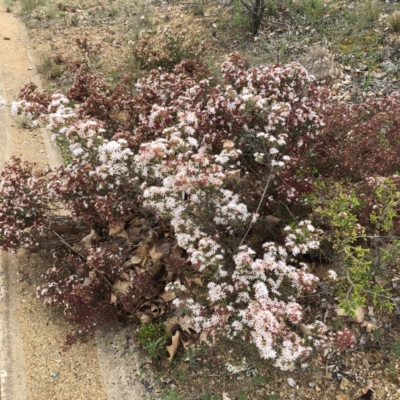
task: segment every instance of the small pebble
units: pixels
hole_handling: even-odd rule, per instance
[[[341,390],[345,390],[347,387],[349,383],[348,379],[344,377],[342,377],[340,384],[340,388]]]
[[[292,378],[288,378],[287,380],[288,384],[290,387],[294,387],[296,385],[296,381]]]

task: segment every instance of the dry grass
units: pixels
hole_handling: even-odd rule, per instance
[[[400,11],[396,10],[398,11],[394,11],[389,17],[388,21],[394,32],[399,33],[400,31]]]

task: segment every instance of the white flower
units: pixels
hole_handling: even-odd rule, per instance
[[[337,273],[333,270],[329,270],[328,273],[329,278],[333,280],[336,280],[337,278]]]
[[[269,152],[271,155],[279,153],[279,150],[275,148],[270,148]]]

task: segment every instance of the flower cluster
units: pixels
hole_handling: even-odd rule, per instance
[[[40,238],[45,236],[50,231],[50,221],[48,217],[51,213],[51,203],[54,198],[52,192],[47,189],[47,185],[48,179],[51,174],[51,170],[39,170],[35,164],[27,162],[23,163],[20,159],[13,157],[5,166],[1,173],[0,212],[0,242],[3,249],[9,251],[15,252],[18,248],[23,248],[34,249],[38,247]]]

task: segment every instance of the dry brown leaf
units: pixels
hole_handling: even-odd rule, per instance
[[[130,238],[127,233],[125,229],[122,230],[118,233],[116,235],[117,237],[121,237],[127,239],[129,242]]]
[[[276,225],[282,220],[278,218],[271,215],[267,215],[269,216],[266,216],[266,221],[271,225]]]
[[[365,327],[367,333],[370,333],[378,328],[377,324],[372,321],[363,321],[363,324],[362,322],[361,327]]]
[[[232,398],[228,397],[228,393],[223,392],[222,396],[222,400],[232,400],[230,399]]]
[[[172,344],[170,346],[166,346],[166,349],[170,356],[169,355],[168,360],[170,363],[173,359],[176,353],[179,346],[180,338],[180,332],[177,330],[170,340],[172,340]]]
[[[81,241],[77,244],[81,244],[84,248],[89,249],[94,243],[98,242],[101,238],[99,234],[92,229],[91,228],[91,232],[88,235],[81,239]]]
[[[156,318],[164,314],[165,312],[165,306],[162,304],[158,304],[152,303],[150,310],[153,317]]]
[[[192,333],[192,331],[195,332],[195,330],[192,324],[190,317],[186,316],[180,317],[179,316],[178,323],[181,328],[183,332],[187,332],[190,336]]]
[[[131,267],[133,265],[137,265],[141,263],[141,258],[135,255],[128,260],[124,263],[124,267],[127,268]]]
[[[112,290],[114,294],[120,294],[125,295],[127,294],[130,283],[131,282],[125,281],[123,281],[119,279],[117,279],[112,286]]]
[[[189,349],[189,348],[193,346],[193,343],[191,343],[190,339],[182,337],[184,336],[182,334],[181,336],[181,342],[185,351]]]
[[[375,307],[371,306],[366,307],[368,308],[368,316],[373,317],[374,317],[374,308]]]
[[[168,291],[163,293],[159,296],[165,303],[169,302],[175,299],[176,298],[176,294],[172,291]]]
[[[142,273],[146,272],[146,269],[144,268],[140,268],[136,266],[134,268],[134,272],[138,275],[142,274]]]
[[[119,275],[119,278],[124,281],[128,281],[130,280],[130,276],[127,273],[123,272]]]
[[[142,323],[147,324],[152,322],[153,321],[153,317],[147,314],[143,313],[141,313],[143,314],[139,317]]]
[[[308,264],[306,264],[307,266],[307,272],[313,274],[322,280],[323,279],[328,275],[328,271],[331,269],[331,265],[327,264],[325,264],[312,262]]]
[[[196,285],[203,286],[203,285],[202,281],[200,277],[195,277],[197,278],[185,278],[186,281],[189,287],[193,285]]]
[[[200,343],[208,343],[207,338],[207,332],[203,331],[200,334],[200,338],[199,336]]]
[[[173,332],[177,330],[178,324],[178,317],[174,316],[164,322],[165,328],[167,332]]]
[[[151,250],[150,250],[149,254],[153,262],[153,264],[158,264],[163,256],[163,252],[158,252],[156,249],[155,244]]]
[[[84,287],[89,286],[91,284],[92,280],[90,277],[86,277],[84,280],[84,281],[81,286]]]
[[[149,253],[153,263],[152,267],[150,268],[150,272],[154,275],[156,275],[159,271],[161,267],[160,260],[162,259],[163,255],[163,253],[161,252],[157,252],[155,248],[155,246],[154,245],[152,249]]]
[[[366,357],[367,361],[371,364],[380,362],[382,358],[382,353],[376,349],[375,348],[371,348],[366,354]]]
[[[115,304],[117,301],[117,296],[113,293],[111,293],[110,304]]]
[[[130,259],[130,262],[133,264],[140,264],[142,260],[141,259],[141,258],[135,255],[136,256],[132,256]]]
[[[125,225],[125,221],[119,221],[113,224],[110,224],[109,229],[109,236],[117,235],[119,233],[123,230]]]
[[[298,325],[299,329],[304,336],[310,336],[312,334],[311,331],[310,327],[306,325],[301,323],[301,324]]]
[[[149,247],[148,243],[137,248],[135,252],[135,256],[139,258],[141,261],[141,265],[144,267],[146,264],[147,260],[149,256]]]

